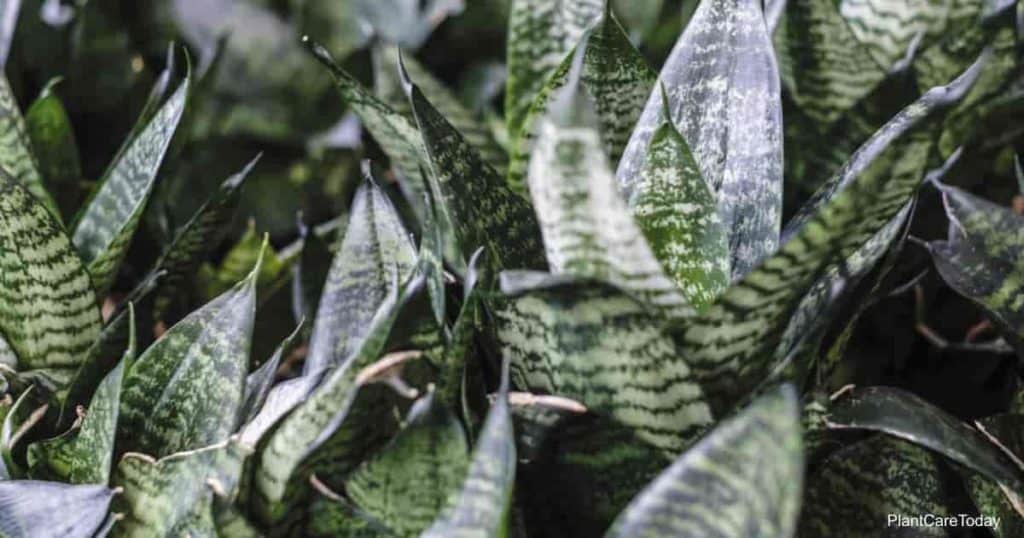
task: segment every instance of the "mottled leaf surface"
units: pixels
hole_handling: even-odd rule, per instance
[[[350,211],[349,222],[342,241],[329,270],[310,338],[309,351],[304,370],[307,374],[338,365],[358,349],[371,328],[371,322],[378,309],[401,282],[409,276],[415,264],[415,248],[394,207],[383,191],[368,175],[357,192]]]
[[[15,180],[6,174],[0,174],[0,332],[9,347],[18,356],[18,370],[23,371],[47,368],[74,369],[101,330],[100,314],[88,274],[61,225],[52,214]]]
[[[260,262],[249,275],[232,289],[192,313],[170,329],[143,353],[126,374],[118,427],[118,450],[146,453],[158,457],[209,446],[226,440],[238,423],[248,365],[256,305],[256,283]]]
[[[635,295],[644,302],[675,316],[686,316],[693,311],[674,281],[667,277],[620,194],[612,171],[603,150],[592,102],[580,84],[578,67],[569,84],[560,90],[540,124],[537,144],[531,160],[528,178],[530,191],[541,227],[549,267],[553,273],[608,282]]]
[[[605,284],[556,280],[541,276],[504,273],[501,287],[510,297],[494,307],[497,335],[505,357],[510,360],[513,379],[517,385],[536,393],[558,395],[578,401],[594,412],[606,415],[635,430],[639,438],[668,453],[676,454],[690,443],[714,420],[701,388],[676,346],[669,323],[653,314],[641,304],[620,291]]]
[[[469,455],[465,432],[455,416],[432,391],[415,403],[407,417],[405,426],[385,449],[372,457],[355,470],[345,483],[346,495],[363,511],[399,535],[406,536],[416,535],[426,529],[449,504],[449,500],[463,481],[469,461]]]
[[[39,163],[39,170],[48,192],[52,193],[64,215],[68,215],[71,209],[70,204],[77,201],[82,175],[77,144],[69,117],[63,103],[54,91],[55,80],[47,84],[27,110],[25,116],[25,123],[33,152]]]
[[[287,353],[291,353],[299,341],[304,329],[304,324],[300,323],[290,335],[278,345],[271,357],[264,362],[261,366],[247,376],[240,411],[240,420],[244,423],[248,423],[256,417],[263,407],[274,385],[278,370]]]
[[[547,111],[550,101],[560,88],[571,82],[570,77],[574,57],[583,49],[582,69],[579,75],[579,82],[593,98],[604,149],[612,165],[618,163],[654,85],[657,75],[648,65],[641,53],[633,46],[622,27],[613,15],[606,10],[599,23],[585,34],[546,81],[532,102],[518,137],[513,142],[514,151],[508,180],[513,189],[522,190],[530,159],[530,154],[536,145],[537,123]]]
[[[787,537],[794,534],[802,491],[803,457],[798,399],[792,387],[786,386],[756,400],[745,410],[720,424],[697,444],[688,450],[633,500],[608,531],[608,537],[666,536],[707,538],[745,536]]]
[[[659,77],[668,95],[668,108],[663,105],[661,91],[652,92],[619,165],[617,176],[623,192],[629,198],[638,182],[652,136],[663,120],[666,108],[694,154],[703,176],[716,195],[719,214],[728,232],[732,281],[738,280],[777,249],[782,205],[782,129],[779,75],[760,4],[751,0],[714,0],[701,2],[663,67]]]
[[[23,480],[0,480],[0,533],[11,538],[33,538],[43,536],[58,536],[70,538],[90,538],[102,525],[107,516],[107,511],[115,492],[104,485],[71,485],[54,482]]]
[[[507,53],[508,75],[505,93],[506,122],[510,135],[515,139],[527,117],[530,106],[550,75],[555,70],[584,34],[599,18],[604,9],[604,1],[598,0],[513,0],[509,6]]]
[[[92,198],[82,210],[74,227],[73,241],[81,257],[87,264],[95,287],[102,292],[110,286],[137,228],[153,189],[158,170],[184,111],[190,82],[187,77],[135,138],[131,139],[109,168]]]
[[[0,76],[0,149],[0,169],[22,186],[40,203],[59,220],[60,214],[56,204],[44,184],[43,177],[40,172],[37,157],[32,150],[31,141],[25,120],[18,108],[16,100],[6,76]]]

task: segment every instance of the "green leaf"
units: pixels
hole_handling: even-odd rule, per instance
[[[34,386],[28,386],[6,411],[0,431],[0,456],[2,456],[3,469],[8,478],[25,476],[24,461],[26,436],[35,428],[44,417],[47,410],[47,405],[38,406],[38,396],[33,394]]]
[[[121,394],[125,371],[130,369],[136,353],[134,315],[129,313],[131,329],[128,345],[118,365],[106,375],[93,395],[79,429],[53,439],[30,445],[28,453],[30,468],[39,467],[39,471],[33,470],[34,475],[41,473],[61,481],[79,484],[107,484],[110,480],[111,465],[115,452],[115,437],[118,420]]]
[[[256,281],[261,266],[258,260],[250,275],[229,291],[192,313],[170,329],[142,354],[126,374],[117,436],[118,450],[142,452],[158,457],[199,448],[225,441],[239,422],[256,308]]]
[[[1020,262],[1024,253],[1024,218],[1009,209],[980,198],[955,187],[935,183],[941,190],[947,215],[950,221],[948,240],[929,242],[928,248],[938,272],[950,287],[960,294],[983,307],[997,322],[1013,335],[1024,335],[1024,311],[1019,298],[1024,282],[1024,267]]]
[[[718,211],[729,237],[731,279],[737,281],[777,249],[782,207],[782,120],[778,70],[759,2],[747,0],[709,0],[700,4],[661,70],[660,78],[668,97],[668,107],[664,106],[661,91],[652,92],[619,165],[617,176],[620,185],[628,200],[639,181],[652,136],[664,119],[666,110],[693,151],[704,178],[716,194]]]
[[[828,427],[833,428],[855,428],[883,432],[930,449],[1003,485],[1011,492],[1024,491],[1024,468],[1018,468],[993,444],[983,435],[937,407],[901,389],[882,387],[873,387],[857,390],[833,406],[828,417]]]
[[[107,290],[117,275],[117,271],[134,235],[153,189],[158,170],[180,120],[187,100],[191,76],[186,74],[185,79],[143,129],[129,142],[111,165],[88,204],[83,208],[74,227],[73,240],[79,253],[88,266],[95,288],[101,293]]]
[[[638,181],[628,202],[633,215],[656,257],[693,307],[698,310],[703,308],[728,287],[730,281],[728,240],[726,230],[717,211],[715,196],[706,183],[688,146],[669,118],[669,113],[664,118],[652,135]]]
[[[678,454],[712,423],[713,418],[701,387],[676,347],[670,324],[624,293],[607,285],[552,278],[544,275],[505,272],[501,276],[501,290],[511,296],[493,305],[497,338],[509,360],[516,385],[535,393],[554,394],[576,400],[593,412],[607,416],[635,430],[640,439],[669,454]]]
[[[825,536],[839,538],[861,538],[867,536],[887,536],[897,533],[926,536],[948,536],[942,529],[931,529],[930,534],[923,534],[927,529],[901,528],[889,523],[889,517],[920,517],[928,513],[937,517],[954,516],[949,488],[943,483],[939,459],[929,452],[910,443],[886,436],[879,436],[838,450],[821,464],[817,471],[809,473],[798,536]]]
[[[36,156],[32,151],[30,136],[24,119],[18,107],[16,100],[6,76],[0,74],[0,148],[0,169],[7,175],[24,188],[60,222],[60,213],[58,207],[45,187]]]
[[[431,192],[442,213],[448,215],[454,225],[454,233],[464,258],[468,259],[481,246],[486,248],[489,260],[501,268],[544,268],[543,249],[534,213],[528,202],[510,190],[506,183],[480,156],[457,131],[431,104],[403,69],[403,80],[428,158]]]
[[[240,201],[242,185],[259,159],[258,155],[240,171],[224,181],[217,192],[206,201],[196,212],[178,231],[157,262],[154,271],[165,272],[156,293],[154,308],[154,316],[160,320],[188,279],[194,275],[200,263],[223,239],[229,229],[229,224]]]
[[[349,222],[340,246],[332,262],[312,330],[304,372],[310,374],[338,365],[358,349],[371,328],[370,323],[378,309],[398,284],[409,277],[415,264],[415,248],[394,207],[387,196],[370,175],[370,169],[364,169],[364,182],[357,192],[350,211]],[[397,272],[398,282],[393,278]]]
[[[303,530],[309,537],[338,538],[390,538],[394,535],[380,523],[351,505],[349,501],[333,492],[328,492],[319,487],[321,495],[310,503],[309,510],[308,523]]]
[[[791,97],[801,110],[821,126],[830,125],[864,98],[885,79],[887,73],[872,57],[870,53],[857,39],[847,22],[843,19],[837,3],[829,0],[794,0],[787,3],[775,37],[783,81]]]
[[[641,493],[619,517],[606,534],[610,537],[667,536],[708,538],[742,536],[788,537],[794,535],[802,492],[803,460],[799,403],[793,387],[783,386],[758,399],[734,417],[721,423],[697,444],[688,450]]]
[[[442,538],[456,536],[469,538],[488,537],[503,538],[507,537],[516,465],[516,453],[508,401],[508,371],[504,370],[498,396],[490,408],[476,443],[465,479],[453,505],[442,514],[421,536],[425,538]]]
[[[505,110],[508,132],[513,140],[517,138],[527,117],[530,106],[548,78],[591,26],[598,20],[604,9],[604,0],[510,0],[507,51],[508,76],[505,94]]]
[[[40,369],[73,370],[82,360],[82,356],[100,333],[101,320],[96,298],[86,271],[60,224],[48,210],[24,188],[8,175],[0,173],[0,290],[0,334],[17,356],[19,372]]]
[[[664,4],[664,0],[610,0],[615,12],[623,22],[623,26],[629,30],[629,36],[634,43],[640,43],[656,26]]]
[[[409,413],[404,427],[384,450],[371,457],[352,473],[345,483],[345,489],[349,498],[363,511],[399,535],[414,536],[426,529],[449,504],[449,500],[457,490],[462,481],[469,463],[469,456],[465,433],[458,420],[433,391],[415,402]]]
[[[846,0],[839,3],[839,10],[851,33],[881,68],[889,72],[916,49],[922,49],[946,32],[953,4],[945,2],[883,2],[876,0]],[[957,2],[956,8],[961,10],[975,6],[981,7],[982,1]]]
[[[13,538],[32,538],[42,536],[59,536],[69,538],[90,538],[100,529],[107,517],[107,509],[116,492],[102,485],[70,485],[52,482],[26,480],[0,481],[0,534]]]
[[[322,238],[312,229],[299,219],[299,232],[301,240],[301,252],[292,269],[292,299],[293,315],[296,321],[314,319],[325,287],[333,256],[330,248],[326,241]]]
[[[593,105],[578,79],[583,65],[578,63],[567,86],[561,89],[553,100],[546,116],[540,120],[539,133],[528,176],[530,192],[541,227],[550,268],[553,273],[608,282],[629,292],[645,303],[673,316],[682,317],[692,314],[693,310],[675,283],[668,278],[630,213],[625,201],[619,193],[614,176],[603,150]],[[581,52],[577,52],[577,62],[581,61]]]
[[[299,323],[291,334],[281,342],[269,359],[264,362],[261,366],[246,377],[245,387],[242,400],[240,416],[242,424],[247,424],[255,418],[263,407],[272,389],[280,365],[285,356],[293,351],[304,331],[304,321]]]
[[[53,79],[46,85],[25,113],[25,120],[28,134],[34,154],[39,163],[39,169],[47,190],[56,197],[63,214],[67,215],[78,201],[82,176],[78,149],[73,130],[65,107],[54,91],[54,87],[62,79]]]
[[[983,474],[964,470],[966,487],[980,515],[999,519],[999,524],[989,529],[998,538],[1008,538],[1024,534],[1024,516],[1013,505],[999,484],[988,479]],[[984,418],[978,422],[979,427],[983,427],[986,433],[998,440],[1000,444],[1018,458],[1024,457],[1024,416],[1017,414],[1003,414]]]
[[[927,134],[942,110],[957,102],[971,85],[986,58],[981,58],[973,67],[950,86],[933,89],[905,109],[859,149],[843,169],[808,202],[807,218],[773,256],[732,286],[704,311],[686,321],[679,331],[680,355],[687,360],[715,412],[727,411],[768,378],[784,359],[774,353],[796,308],[818,278],[833,265],[847,259],[889,223],[910,201],[922,179],[921,175],[892,174],[892,159],[910,143]]]
[[[237,486],[248,449],[232,441],[192,451],[176,453],[158,460],[140,453],[127,453],[121,460],[116,470],[115,484],[125,489],[123,495],[116,500],[115,510],[124,514],[123,518],[114,528],[114,536],[179,536],[190,535],[191,527],[204,517],[209,518],[214,496],[231,498]]]
[[[199,274],[200,284],[207,299],[212,299],[230,290],[241,280],[245,279],[259,259],[260,269],[257,279],[257,286],[260,297],[269,297],[285,283],[290,274],[286,269],[289,260],[282,258],[274,248],[264,242],[264,237],[256,231],[256,224],[251,220],[243,235],[230,249],[216,268],[206,265],[201,268]]]
[[[513,189],[524,191],[523,184],[532,152],[536,147],[537,123],[546,112],[552,99],[562,87],[576,82],[570,78],[575,55],[583,53],[582,68],[579,74],[579,83],[593,98],[604,151],[613,165],[618,163],[658,76],[648,65],[645,59],[630,42],[620,24],[607,8],[596,26],[584,34],[573,52],[569,52],[558,67],[545,82],[531,104],[518,137],[513,139],[513,160],[508,180]]]
[[[502,176],[506,174],[508,166],[508,155],[495,138],[490,128],[479,115],[471,111],[457,98],[455,94],[410,55],[406,54],[401,59],[410,77],[417,82],[418,86],[427,98],[464,138],[466,142],[477,150],[484,161],[490,165]],[[400,53],[399,48],[391,45],[380,45],[375,48],[375,85],[388,89],[386,101],[398,110],[407,110],[409,105],[402,89],[403,85],[399,71]]]

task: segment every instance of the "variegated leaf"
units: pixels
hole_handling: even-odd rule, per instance
[[[548,77],[531,104],[517,138],[513,139],[513,156],[508,180],[513,189],[523,192],[531,152],[535,149],[538,123],[547,111],[550,101],[560,88],[571,82],[570,77],[574,57],[583,49],[582,69],[579,75],[579,82],[593,98],[605,154],[613,165],[618,163],[657,77],[644,58],[630,42],[623,29],[610,11],[606,2],[606,10],[599,23],[585,34],[573,52],[569,52],[555,71]]]
[[[668,108],[663,105],[661,91],[652,92],[619,165],[617,179],[628,199],[638,183],[652,135],[663,121],[666,107],[693,152],[704,178],[716,194],[718,211],[729,237],[731,278],[735,282],[777,249],[781,220],[782,190],[782,131],[779,74],[759,2],[751,0],[709,0],[700,4],[661,70],[660,79],[668,95]]]
[[[45,186],[36,156],[32,150],[30,136],[24,119],[20,111],[9,83],[5,75],[0,75],[0,149],[0,169],[23,187],[60,222],[59,209]]]
[[[434,107],[403,70],[403,80],[428,158],[431,193],[442,214],[448,214],[454,226],[454,234],[464,259],[468,259],[479,247],[485,247],[489,259],[500,268],[544,268],[543,249],[535,217],[528,202],[510,190],[505,182],[480,156],[459,133]]]
[[[819,190],[808,206],[808,217],[775,254],[724,293],[707,309],[685,323],[679,332],[680,354],[690,366],[716,412],[730,409],[767,378],[784,359],[773,354],[795,309],[816,280],[832,265],[847,259],[889,223],[910,201],[922,180],[920,175],[892,174],[892,158],[905,148],[905,144],[927,132],[944,110],[958,101],[972,84],[985,58],[981,58],[973,67],[950,86],[933,89],[909,106],[859,149],[839,174]]]
[[[1024,534],[1024,515],[1007,497],[1005,490],[996,482],[989,479],[982,474],[961,468],[965,478],[965,485],[980,515],[999,519],[999,524],[990,530],[998,538],[1010,538]],[[1002,414],[984,418],[978,422],[979,427],[983,427],[986,434],[990,435],[1019,460],[1024,457],[1024,415],[1016,414]]]
[[[59,536],[67,538],[90,538],[100,530],[108,516],[107,510],[116,492],[103,485],[71,485],[54,482],[23,480],[0,480],[0,534],[12,538],[32,538],[46,536]]]
[[[73,241],[81,257],[87,263],[95,288],[103,294],[112,283],[134,235],[153,190],[158,170],[184,111],[189,90],[190,76],[186,75],[179,86],[138,134],[130,140],[111,165],[88,204],[81,211],[74,226]]]
[[[157,460],[144,454],[126,453],[117,466],[114,483],[125,490],[116,501],[113,509],[124,516],[113,528],[113,535],[128,537],[209,535],[204,533],[196,535],[196,525],[208,531],[213,521],[203,523],[203,519],[212,516],[211,509],[215,496],[232,498],[241,475],[243,461],[250,449],[233,441],[223,443],[191,451],[176,453]]]
[[[537,393],[558,395],[576,400],[594,412],[605,415],[635,430],[640,439],[669,454],[676,454],[689,444],[714,421],[711,410],[705,400],[703,391],[674,342],[670,324],[621,291],[605,284],[552,278],[543,275],[503,273],[502,290],[511,296],[494,306],[497,336],[504,354],[509,360],[516,385]]]
[[[734,417],[723,422],[683,455],[633,500],[608,531],[607,537],[665,536],[709,538],[713,537],[758,536],[783,538],[793,536],[800,507],[804,464],[798,399],[792,387],[784,386],[758,399]]]
[[[0,335],[17,357],[19,372],[54,368],[73,372],[83,359],[83,355],[100,333],[101,320],[96,298],[87,272],[59,222],[42,204],[14,179],[0,172],[0,289]]]
[[[604,0],[511,0],[509,10],[507,52],[508,76],[505,93],[506,122],[509,134],[514,139],[519,135],[531,105],[547,79],[590,27],[597,21],[604,9]]]
[[[256,287],[261,259],[249,275],[232,289],[192,313],[170,329],[143,353],[125,375],[117,437],[118,450],[140,452],[159,457],[204,447],[226,440],[238,423],[248,365],[256,305]]]
[[[511,417],[508,405],[508,374],[507,369],[503,374],[498,396],[490,408],[476,443],[465,479],[453,505],[443,513],[421,536],[425,538],[445,538],[453,536],[469,538],[485,537],[506,538],[508,532],[516,467],[516,454]]]
[[[394,291],[394,287],[408,278],[415,264],[415,248],[393,205],[372,177],[368,165],[364,171],[364,182],[357,192],[349,214],[349,223],[328,274],[311,334],[308,354],[304,368],[306,375],[340,365],[353,353],[358,350],[371,327],[370,323],[378,309]]]
[[[115,437],[118,420],[122,386],[125,372],[130,369],[136,353],[134,314],[130,313],[129,343],[118,365],[106,375],[93,395],[82,419],[80,427],[59,437],[29,446],[28,453],[30,468],[34,476],[48,476],[61,481],[77,484],[107,484],[110,480],[112,462],[115,455]]]
[[[528,179],[530,192],[541,227],[549,266],[553,273],[607,282],[629,292],[645,303],[670,315],[682,317],[692,314],[693,310],[675,282],[668,278],[631,214],[616,185],[614,176],[603,150],[593,105],[580,82],[582,51],[578,51],[574,70],[567,85],[558,91],[545,117],[540,120],[537,144],[531,160]]]
[[[345,480],[345,491],[354,504],[367,514],[401,536],[417,535],[426,529],[450,503],[464,477],[469,461],[469,453],[464,430],[456,417],[435,393],[430,392],[415,403],[407,416],[404,427],[384,449],[364,462]]]
[[[33,153],[39,163],[39,170],[46,188],[53,196],[64,215],[68,215],[78,200],[82,175],[77,144],[67,111],[53,89],[60,79],[53,79],[47,84],[27,110],[25,116],[25,122]]]
[[[304,323],[300,323],[290,335],[277,347],[272,356],[268,359],[257,369],[247,376],[239,416],[243,424],[247,424],[257,416],[263,407],[273,387],[280,365],[285,356],[293,351],[304,331]]]

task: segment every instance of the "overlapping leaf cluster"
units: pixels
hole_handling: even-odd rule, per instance
[[[954,514],[964,506],[1000,520],[997,536],[1016,536],[1024,527],[1024,391],[1005,411],[970,424],[899,387],[850,387],[848,342],[868,308],[889,292],[924,184],[940,193],[950,222],[947,240],[916,240],[948,286],[985,310],[1000,336],[994,347],[1019,352],[1024,328],[1024,217],[949,184],[964,167],[1020,143],[1020,130],[992,130],[1022,103],[1017,3],[962,2],[928,6],[902,2],[701,0],[657,71],[637,45],[655,32],[662,1],[514,0],[493,8],[508,14],[503,116],[492,105],[496,92],[459,96],[415,52],[438,22],[464,8],[460,2],[295,2],[286,10],[259,2],[157,2],[134,13],[160,30],[139,42],[179,31],[190,48],[171,46],[136,121],[91,183],[69,111],[51,82],[29,107],[19,107],[8,78],[0,76],[0,368],[8,395],[0,404],[0,534],[15,536],[610,536],[887,536],[889,515]],[[272,167],[297,139],[312,154],[334,151],[376,158],[315,170],[358,176],[342,215],[299,219],[295,242],[232,225],[261,167]],[[269,157],[250,156],[203,197],[189,189],[205,158],[258,141],[269,146]],[[46,1],[38,15],[52,28],[111,13]],[[336,60],[368,47],[372,88]],[[788,189],[813,191],[782,225]],[[323,110],[351,113],[330,128]],[[266,334],[288,334],[265,351]],[[17,21],[20,2],[2,4]],[[292,179],[314,169],[294,164]]]

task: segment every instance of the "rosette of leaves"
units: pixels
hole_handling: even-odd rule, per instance
[[[167,240],[141,272],[130,247],[149,216],[159,171],[195,95],[189,62],[160,76],[140,117],[87,199],[70,220],[54,185],[81,173],[61,103],[45,92],[23,117],[8,86],[0,83],[0,362],[7,388],[0,431],[0,532],[17,536],[691,536],[695,537],[871,535],[883,513],[952,513],[942,472],[955,471],[979,513],[997,514],[1018,529],[1023,479],[1017,413],[972,427],[905,393],[876,387],[818,399],[824,329],[842,320],[838,308],[901,241],[914,199],[948,142],[984,121],[970,110],[999,92],[1001,11],[964,27],[995,46],[956,48],[944,39],[946,14],[922,9],[911,28],[893,28],[872,6],[794,3],[783,10],[786,35],[862,18],[856,30],[820,34],[811,52],[775,42],[760,3],[747,0],[703,0],[659,70],[636,49],[610,2],[510,0],[504,118],[498,126],[457,96],[410,52],[375,42],[374,90],[347,72],[321,44],[304,39],[341,98],[382,152],[382,168],[365,163],[347,212],[324,226],[305,227],[298,242],[276,250],[252,228],[229,246],[219,249],[255,161],[228,177]],[[840,58],[842,40],[863,42],[863,65],[898,63],[932,51],[921,90],[854,144],[842,165],[816,179],[821,186],[783,227],[783,91],[813,120],[826,123],[855,108],[848,90],[874,74]],[[1015,243],[1001,212],[960,216],[948,242],[929,245],[943,276],[1016,334]],[[280,304],[263,300],[289,282],[296,328],[268,357],[254,351],[261,315]],[[811,58],[843,73],[796,75],[792,58]],[[946,199],[951,212],[972,210],[963,197]],[[850,428],[877,434],[857,439],[831,435]],[[202,306],[181,312],[184,297],[200,297]],[[426,7],[450,14],[454,3],[431,2]]]

